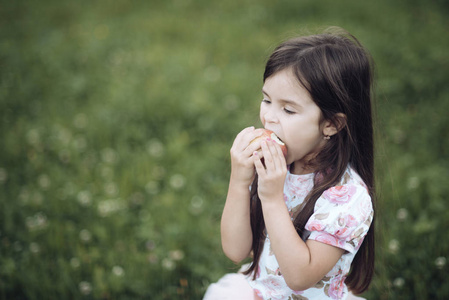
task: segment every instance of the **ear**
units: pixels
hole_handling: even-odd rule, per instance
[[[345,127],[347,122],[346,115],[342,113],[337,113],[332,120],[327,120],[324,122],[323,133],[324,136],[333,136]]]

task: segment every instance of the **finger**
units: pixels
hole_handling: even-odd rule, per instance
[[[252,155],[254,151],[259,150],[261,150],[261,140],[263,139],[258,139],[262,134],[263,133],[263,129],[258,128],[260,129],[256,129],[252,132],[247,134],[242,141],[242,145],[246,148],[243,150],[248,156]]]
[[[277,147],[276,147],[279,160],[279,161],[281,165],[279,165],[283,168],[286,168],[287,163],[284,154],[280,145],[276,143],[277,145]]]
[[[252,126],[247,128],[246,128],[239,133],[234,143],[236,149],[243,152],[250,145],[251,141],[262,134],[262,130],[260,129],[256,129]],[[253,151],[257,150],[257,147],[256,149],[252,149],[252,151],[249,151],[248,156],[250,156],[251,155]],[[253,148],[255,147],[250,147]]]
[[[271,140],[267,141],[267,149],[269,153],[270,157],[270,167],[274,169],[274,171],[277,167],[276,151],[275,146],[272,140],[270,139]]]
[[[262,141],[261,144],[262,153],[264,157],[264,160],[266,169],[274,169],[275,167],[275,165],[273,159],[273,155],[269,145],[272,142],[268,141]]]
[[[266,171],[264,166],[261,160],[261,156],[259,152],[257,151],[256,150],[253,154],[254,164],[256,171],[259,176],[262,176],[266,174]]]
[[[241,143],[241,142],[247,134],[253,131],[254,131],[254,126],[250,126],[250,127],[245,128],[237,134],[237,135],[234,141],[234,145]]]
[[[274,164],[276,169],[281,169],[284,167],[285,163],[285,159],[283,155],[282,151],[279,145],[276,141],[272,141],[268,144],[270,144],[270,150],[272,154]]]

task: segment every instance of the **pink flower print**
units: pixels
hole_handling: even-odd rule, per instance
[[[333,187],[327,190],[322,195],[332,203],[337,204],[343,204],[349,201],[351,198],[356,192],[356,187],[352,185],[342,185],[344,186],[339,186]]]
[[[258,289],[254,289],[254,293],[259,297],[260,297],[261,300],[262,298],[262,294]]]
[[[308,193],[309,191],[310,190],[305,187],[300,186],[302,187],[293,186],[294,185],[290,186],[289,193],[290,191],[291,195],[295,195],[299,198],[304,198]]]
[[[284,299],[284,295],[289,291],[288,285],[287,287],[284,280],[282,276],[281,276],[270,275],[265,278],[261,282],[266,289],[266,293],[264,298],[270,298],[274,300],[280,299],[278,300]]]
[[[328,294],[331,299],[341,299],[344,293],[344,288],[345,286],[344,281],[346,277],[341,275],[332,279],[328,290]]]
[[[343,216],[340,215],[339,221],[339,225],[341,221],[342,226],[349,227],[353,227],[358,225],[358,221],[357,220],[354,216],[350,214],[347,214]]]
[[[336,229],[335,235],[338,239],[343,240],[344,240],[349,236],[350,236],[351,231],[348,228],[344,227],[345,228],[341,228],[337,230]]]
[[[364,199],[364,201],[361,201],[357,208],[360,214],[360,218],[364,220],[368,219],[373,210],[372,209],[372,202]]]
[[[341,247],[338,239],[335,237],[329,234],[325,233],[319,233],[315,236],[314,240],[333,246],[337,247]]]
[[[351,234],[353,232],[352,227],[354,227],[358,225],[358,223],[356,219],[353,215],[347,214],[345,215],[340,215],[338,219],[338,228],[335,232],[335,236],[340,239],[347,239]]]
[[[324,225],[323,223],[318,220],[314,219],[311,219],[307,224],[306,229],[310,231],[323,231],[325,226]]]

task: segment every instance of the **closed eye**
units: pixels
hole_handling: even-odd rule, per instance
[[[267,104],[271,104],[271,101],[267,99],[264,98],[262,101],[262,102]]]
[[[295,112],[290,110],[286,108],[284,108],[284,111],[288,114],[295,114]]]

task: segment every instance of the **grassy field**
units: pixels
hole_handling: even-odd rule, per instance
[[[448,271],[449,189],[449,121],[446,114],[449,109],[449,33],[449,7],[445,1],[319,1],[215,0],[125,1],[2,1],[0,7],[0,299],[201,299],[206,287],[224,274],[238,269],[223,256],[220,245],[219,222],[225,198],[230,167],[228,153],[234,137],[244,126],[259,125],[258,110],[264,63],[271,50],[281,41],[298,34],[315,33],[329,26],[341,26],[357,36],[372,54],[376,63],[376,171],[378,191],[377,233],[377,268],[372,287],[364,296],[370,299],[449,299]]]

